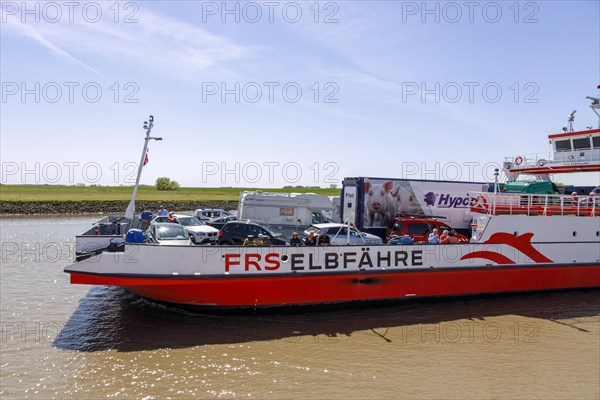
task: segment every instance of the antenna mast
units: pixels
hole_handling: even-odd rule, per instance
[[[577,110],[573,110],[568,116],[568,132],[573,132],[574,130],[573,125],[575,117],[575,114]]]
[[[155,140],[159,141],[163,139],[160,137],[150,137],[150,133],[154,122],[154,118],[151,114],[149,117],[149,122],[145,120],[143,128],[146,130],[146,135],[143,149],[138,169],[137,175],[136,182],[133,189],[132,196],[131,200],[126,210],[125,214],[125,218],[130,219],[132,222],[135,210],[135,200],[143,166],[146,158],[148,143],[151,140]]]

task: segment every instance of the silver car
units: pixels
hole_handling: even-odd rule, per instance
[[[189,234],[192,240],[196,244],[215,244],[219,230],[214,227],[203,224],[198,219],[193,216],[180,214],[174,214],[177,223],[183,226],[184,228]],[[165,216],[161,216],[155,218],[152,222],[152,224],[168,222],[169,217]]]
[[[203,222],[215,218],[228,217],[236,220],[236,216],[227,211],[220,209],[198,209],[194,212],[198,220]]]
[[[153,223],[146,232],[146,235],[150,243],[165,245],[176,245],[178,246],[193,245],[188,232],[180,224],[168,223]]]
[[[325,231],[327,231],[331,245],[345,245],[348,243],[351,245],[375,245],[384,244],[381,238],[375,235],[359,231],[356,229],[347,225],[336,223],[325,223],[323,224],[316,224],[307,229],[304,233],[305,237],[309,235],[309,231],[313,231],[320,236]]]

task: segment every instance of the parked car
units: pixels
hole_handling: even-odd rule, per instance
[[[146,237],[149,243],[164,245],[193,245],[189,234],[182,225],[173,223],[153,223],[146,232]]]
[[[234,216],[232,215],[230,216],[214,218],[210,219],[205,222],[206,225],[213,227],[218,230],[220,230],[227,222],[238,219]]]
[[[407,235],[404,236],[394,236],[386,243],[389,245],[410,245],[414,244],[414,239]]]
[[[219,229],[211,226],[205,225],[197,220],[194,216],[179,214],[172,215],[176,218],[177,223],[183,226],[190,236],[191,240],[196,244],[213,244],[216,242]],[[168,216],[158,216],[152,222],[152,224],[168,222]]]
[[[244,221],[230,221],[225,224],[219,232],[217,242],[220,245],[242,245],[245,239],[250,236],[257,237],[260,235],[264,235],[273,245],[284,245],[289,242],[289,238],[285,236],[280,232],[271,226],[258,221],[248,220]]]
[[[352,227],[344,224],[334,223],[325,223],[323,224],[317,224],[313,225],[304,232],[305,237],[309,235],[309,231],[314,231],[317,235],[321,235],[325,230],[329,234],[331,245],[346,245],[349,237],[349,244],[354,245],[376,245],[384,243],[381,238],[375,235],[359,231]]]
[[[427,242],[428,236],[434,229],[438,229],[438,233],[441,235],[444,230],[449,230],[450,244],[463,243],[468,242],[468,238],[462,234],[458,233],[448,225],[434,218],[420,217],[394,217],[390,223],[386,231],[386,240],[389,241],[395,236],[408,236],[412,238],[415,243]]]
[[[221,209],[197,209],[194,214],[198,220],[202,222],[207,221],[214,218],[227,217],[231,217],[236,218],[236,216],[229,212]]]

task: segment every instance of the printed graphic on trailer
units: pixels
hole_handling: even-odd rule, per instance
[[[370,179],[366,178],[364,182],[364,227],[387,227],[397,213],[432,216],[439,215],[450,215],[451,211],[465,213],[473,199],[468,192],[479,192],[485,190],[482,183],[426,181],[410,181],[387,179]]]

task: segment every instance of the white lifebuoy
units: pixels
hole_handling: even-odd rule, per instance
[[[523,161],[523,158],[521,156],[517,156],[514,161],[516,165],[520,165]]]

